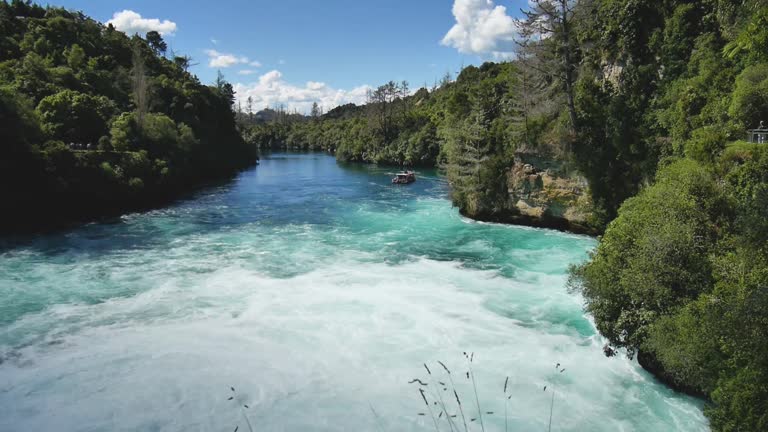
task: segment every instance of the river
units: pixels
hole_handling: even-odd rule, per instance
[[[567,266],[584,261],[595,239],[546,230],[474,222],[461,217],[449,202],[446,182],[434,172],[422,171],[414,185],[391,186],[392,168],[339,164],[329,155],[277,153],[264,156],[260,164],[224,184],[212,186],[167,207],[51,234],[3,240],[0,244],[0,431],[234,431],[305,431],[417,431],[465,429],[449,378],[453,380],[469,430],[546,431],[551,419],[551,431],[707,431],[700,401],[673,393],[625,357],[606,358],[602,352],[603,341],[582,309],[582,299],[566,290]],[[443,405],[452,417],[449,422],[441,412]],[[418,390],[425,389],[429,410]],[[475,380],[466,379],[470,366]],[[452,371],[450,378],[438,361]]]

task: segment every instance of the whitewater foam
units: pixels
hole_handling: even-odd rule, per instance
[[[342,169],[329,157],[294,157],[264,158],[260,167],[241,176],[233,185],[216,188],[170,208],[124,217],[118,224],[93,224],[59,235],[40,236],[0,254],[0,431],[56,430],[67,431],[177,431],[244,430],[242,404],[255,430],[284,431],[415,430],[432,427],[412,378],[428,379],[425,362],[438,380],[446,381],[438,360],[448,365],[469,413],[472,392],[462,351],[475,352],[473,366],[482,405],[486,430],[504,430],[503,382],[509,376],[509,430],[546,430],[552,391],[556,392],[552,431],[707,430],[700,403],[659,385],[632,360],[603,357],[603,341],[581,309],[582,298],[565,290],[567,265],[583,260],[594,242],[586,237],[490,224],[466,223],[444,197],[444,184],[422,178],[408,188],[390,188],[383,168]],[[286,172],[315,172],[310,181],[295,182]],[[296,168],[295,163],[312,163],[307,170]]]

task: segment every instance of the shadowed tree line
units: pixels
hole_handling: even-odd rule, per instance
[[[0,150],[0,185],[5,209],[0,216],[3,231],[54,226],[66,221],[129,210],[159,203],[204,182],[228,176],[257,160],[256,148],[245,143],[236,127],[232,105],[234,98],[233,87],[220,76],[214,86],[202,85],[197,78],[187,72],[191,58],[168,53],[167,45],[158,32],[150,32],[144,37],[127,35],[77,12],[16,0],[0,3]]]

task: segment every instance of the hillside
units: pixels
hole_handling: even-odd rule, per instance
[[[236,128],[232,105],[234,98],[231,85],[221,79],[213,86],[202,85],[196,77],[188,72],[189,57],[169,55],[166,44],[158,33],[152,31],[144,37],[127,35],[77,12],[16,1],[0,3],[0,121],[3,126],[0,130],[0,187],[4,210],[0,216],[1,231],[54,227],[66,223],[155,205],[189,191],[197,184],[229,176],[257,160],[256,149],[244,142]]]

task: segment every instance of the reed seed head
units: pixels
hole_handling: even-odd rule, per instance
[[[429,405],[424,392],[423,389],[420,388],[419,391],[424,402],[427,407],[429,407]]]
[[[455,389],[453,391],[456,399],[459,406],[461,406],[461,402],[459,397]]]

